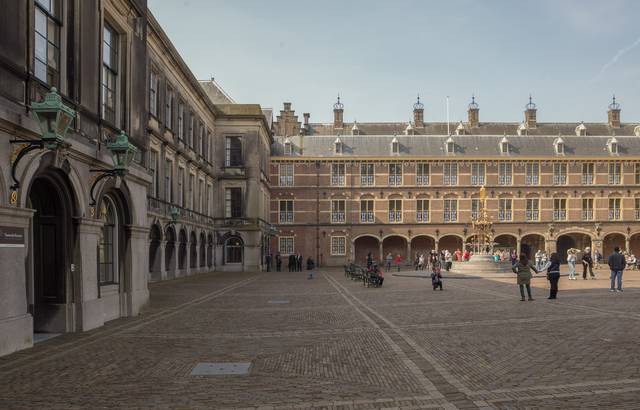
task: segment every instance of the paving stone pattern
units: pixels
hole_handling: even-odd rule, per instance
[[[382,289],[364,288],[361,284],[345,279],[341,272],[327,270],[311,280],[298,273],[213,273],[150,285],[151,301],[139,317],[115,320],[91,332],[67,334],[39,343],[33,348],[0,358],[0,409],[203,408],[284,409],[429,409],[480,408],[623,409],[640,408],[640,272],[625,272],[625,293],[609,293],[607,276],[591,281],[561,281],[558,301],[547,300],[547,282],[542,278],[534,279],[534,302],[521,302],[513,278],[445,277],[444,292],[432,291],[428,279],[388,275]],[[193,375],[198,363],[250,363],[249,375]]]

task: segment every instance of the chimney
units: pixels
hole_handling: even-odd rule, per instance
[[[284,105],[284,111],[289,112],[287,111],[291,111],[291,102],[285,102],[283,103]]]
[[[418,94],[417,98],[417,102],[413,105],[413,112],[414,126],[417,128],[423,128],[424,126],[424,105],[420,102],[420,98]]]
[[[343,123],[343,119],[344,105],[340,102],[340,98],[338,94],[337,101],[334,105],[334,128],[338,129],[342,129],[344,125]]]
[[[468,109],[468,124],[470,128],[475,128],[479,127],[479,107],[477,103],[475,101],[475,97],[476,96],[472,95],[472,102],[469,104]]]
[[[529,98],[529,102],[525,107],[525,121],[526,127],[530,129],[535,128],[536,128],[537,124],[536,116],[537,110],[536,105],[532,102],[532,98],[530,94]]]
[[[607,107],[609,108],[608,113],[608,123],[609,127],[614,128],[621,128],[620,113],[621,113],[620,104],[616,102],[616,98],[614,94],[613,96],[612,103]]]

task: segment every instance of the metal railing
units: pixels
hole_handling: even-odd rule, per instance
[[[343,212],[332,212],[331,215],[331,222],[334,223],[344,223],[345,221],[345,213]]]
[[[581,180],[583,185],[590,185],[594,183],[594,175],[592,174],[582,174]]]
[[[279,185],[282,186],[293,186],[294,184],[294,180],[293,176],[280,176],[279,181]]]
[[[393,186],[397,186],[402,185],[402,175],[389,175],[388,182],[389,180],[389,185]]]
[[[285,211],[287,212],[280,212],[279,215],[279,222],[282,223],[293,223],[294,217],[294,213],[289,211]]]
[[[196,211],[185,208],[154,197],[149,196],[147,197],[148,207],[148,212],[152,212],[170,218],[172,217],[172,210],[178,210],[178,220],[187,220],[187,221],[205,224],[213,224],[214,218]]]
[[[416,221],[419,222],[429,222],[429,211],[417,211],[416,214]]]
[[[554,175],[553,178],[553,184],[556,185],[566,185],[567,178],[566,175]]]
[[[366,212],[361,212],[360,215],[360,222],[363,223],[372,223],[375,221],[374,214],[373,212],[368,211]]]
[[[443,175],[443,184],[446,185],[457,185],[457,176],[449,176],[445,175],[444,177]]]
[[[457,211],[445,211],[444,214],[444,222],[456,222],[457,220]]]
[[[538,185],[539,183],[539,176],[537,175],[527,175],[525,179],[525,184],[528,185]]]
[[[619,174],[609,174],[608,177],[608,184],[614,184],[616,185],[621,184],[621,175]]]
[[[400,211],[390,211],[389,214],[389,222],[402,222],[402,212]]]
[[[621,210],[619,209],[609,209],[609,220],[620,220],[621,216]]]
[[[502,175],[500,176],[499,177],[499,185],[511,185],[512,183],[512,176],[508,175]]]
[[[477,176],[479,175],[472,175],[471,178],[471,184],[474,185],[484,185],[485,183],[485,176],[483,175]]]
[[[510,210],[500,210],[499,213],[499,220],[502,221],[511,221],[512,219],[512,211]]]
[[[554,209],[553,214],[553,219],[556,220],[566,220],[566,210],[562,209]]]
[[[429,175],[416,175],[416,185],[421,186],[429,185],[430,181]]]
[[[345,184],[345,176],[343,175],[335,175],[331,176],[331,185],[336,186],[344,186]]]
[[[374,176],[372,175],[361,175],[360,182],[362,186],[370,186],[374,185]]]
[[[582,219],[585,220],[593,220],[594,216],[593,211],[592,209],[583,209],[582,212]]]
[[[526,210],[526,220],[529,221],[535,221],[539,220],[539,210]]]

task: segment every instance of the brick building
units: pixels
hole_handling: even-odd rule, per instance
[[[275,142],[272,146],[271,169],[273,184],[270,219],[278,228],[277,240],[272,243],[272,250],[285,254],[296,252],[316,258],[323,265],[340,265],[350,260],[363,261],[369,251],[378,259],[390,252],[404,257],[432,249],[461,249],[472,242],[472,219],[479,210],[478,191],[484,185],[488,194],[487,209],[492,221],[495,247],[516,248],[531,255],[539,249],[566,254],[566,248],[592,246],[608,254],[615,245],[638,254],[640,247],[640,126],[620,122],[621,107],[614,99],[608,107],[606,123],[537,123],[537,108],[530,98],[525,108],[523,122],[487,123],[480,121],[479,107],[474,98],[469,105],[467,121],[451,125],[424,121],[424,105],[418,100],[413,107],[413,121],[409,123],[345,123],[344,106],[339,100],[334,106],[334,123],[311,123],[307,112],[301,123],[287,102],[274,123]]]

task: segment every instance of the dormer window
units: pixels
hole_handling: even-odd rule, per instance
[[[446,144],[446,152],[449,154],[454,154],[455,152],[455,144],[452,138],[450,136],[446,141],[445,146]]]
[[[640,125],[639,125],[634,128],[634,135],[638,137],[640,137]]]
[[[460,121],[455,131],[456,131],[456,135],[464,135],[465,133],[465,127],[462,121]]]
[[[517,135],[521,136],[522,135],[526,135],[527,133],[527,129],[526,122],[525,124],[524,122],[520,124],[517,129]]]
[[[576,136],[586,136],[587,134],[587,129],[583,122],[582,122],[576,127],[575,132]]]
[[[609,140],[607,143],[608,150],[611,155],[617,155],[618,153],[619,146],[618,145],[618,140],[614,137],[610,139]]]
[[[556,155],[564,155],[565,153],[565,147],[564,140],[560,137],[558,137],[554,142],[554,150]]]
[[[343,144],[340,138],[338,136],[334,142],[334,150],[335,154],[342,154],[343,152]]]
[[[284,144],[284,154],[287,155],[291,155],[292,153],[292,144],[288,137],[287,139],[286,137]]]
[[[501,154],[509,154],[509,142],[505,135],[500,142],[500,150]]]
[[[391,143],[391,153],[395,155],[399,154],[400,152],[400,145],[398,140],[394,137]]]

